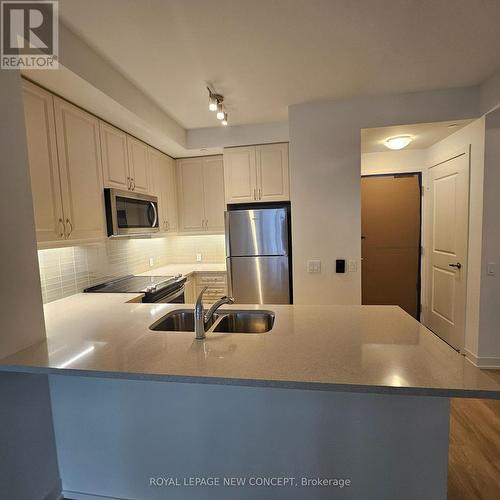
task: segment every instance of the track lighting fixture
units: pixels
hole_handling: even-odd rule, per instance
[[[212,91],[210,87],[206,86],[209,94],[209,105],[208,107],[210,111],[217,111],[216,118],[221,121],[222,125],[228,125],[227,114],[224,110],[223,104],[224,98],[221,94],[218,94]]]

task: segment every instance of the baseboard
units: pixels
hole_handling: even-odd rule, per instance
[[[479,357],[474,354],[466,349],[464,349],[463,352],[465,355],[466,359],[470,362],[475,366],[482,369],[500,369],[500,358],[486,357]]]

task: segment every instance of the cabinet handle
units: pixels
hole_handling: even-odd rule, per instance
[[[61,239],[64,238],[64,225],[62,217],[61,219],[60,217],[58,221],[59,225],[59,229],[60,231],[59,235]]]
[[[262,190],[260,187],[258,191],[259,195],[259,200],[263,199],[262,198]]]
[[[127,177],[127,189],[131,190],[131,186],[130,177]]]
[[[136,184],[134,178],[131,178],[131,186],[132,184],[131,190],[134,191],[136,187]]]
[[[71,234],[72,234],[73,228],[71,221],[70,221],[68,217],[66,220],[66,225],[69,225],[69,232],[67,234],[66,238],[70,238]]]
[[[255,201],[256,200],[257,200],[256,192],[256,188],[254,188],[254,197],[253,195]]]
[[[171,230],[170,229],[170,225],[169,221],[166,221],[167,231]]]

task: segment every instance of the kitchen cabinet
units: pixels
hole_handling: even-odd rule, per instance
[[[224,153],[224,173],[225,199],[226,203],[241,203],[275,201],[286,201],[290,198],[289,187],[288,143],[279,143],[256,146],[225,148]]]
[[[159,207],[160,232],[173,232],[177,231],[177,201],[176,184],[175,163],[173,159],[157,150],[149,147],[149,160],[153,194],[158,197]]]
[[[103,167],[104,183],[106,187],[134,191],[146,194],[150,194],[150,171],[148,146],[140,141],[130,136],[124,132],[104,122],[100,121],[100,137]]]
[[[194,275],[188,275],[185,283],[184,298],[186,304],[194,304],[196,300],[195,292],[195,280],[193,276]]]
[[[148,146],[144,143],[132,137],[127,135],[127,145],[128,151],[129,169],[133,191],[139,192],[145,194],[149,194],[150,190],[150,182],[149,163]]]
[[[100,123],[100,134],[104,182],[107,187],[125,190],[131,189],[131,184],[128,163],[127,140],[127,135],[120,130],[102,121]]]
[[[65,238],[69,240],[81,241],[102,238],[105,233],[105,226],[102,171],[98,119],[75,106],[54,96],[54,109],[59,167]]]
[[[37,242],[42,243],[65,239],[64,221],[59,170],[57,155],[56,136],[52,94],[29,82],[23,80],[23,98],[27,141],[36,232]]]
[[[196,272],[196,296],[198,296],[205,287],[208,287],[203,296],[204,303],[209,304],[213,303],[223,296],[227,295],[227,272]]]
[[[223,165],[222,156],[211,156],[209,157],[199,157],[182,159],[177,161],[177,171],[179,206],[179,230],[185,232],[220,232],[224,230],[224,188]]]

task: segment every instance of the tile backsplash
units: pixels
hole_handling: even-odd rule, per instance
[[[225,256],[224,235],[197,235],[195,236],[171,236],[164,238],[140,239],[110,239],[103,242],[90,245],[52,249],[38,250],[38,256],[43,298],[44,304],[80,292],[87,287],[115,277],[144,272],[151,269],[149,259],[153,258],[154,263],[153,268],[176,263],[195,263],[197,253],[202,253],[202,263],[224,262]]]

